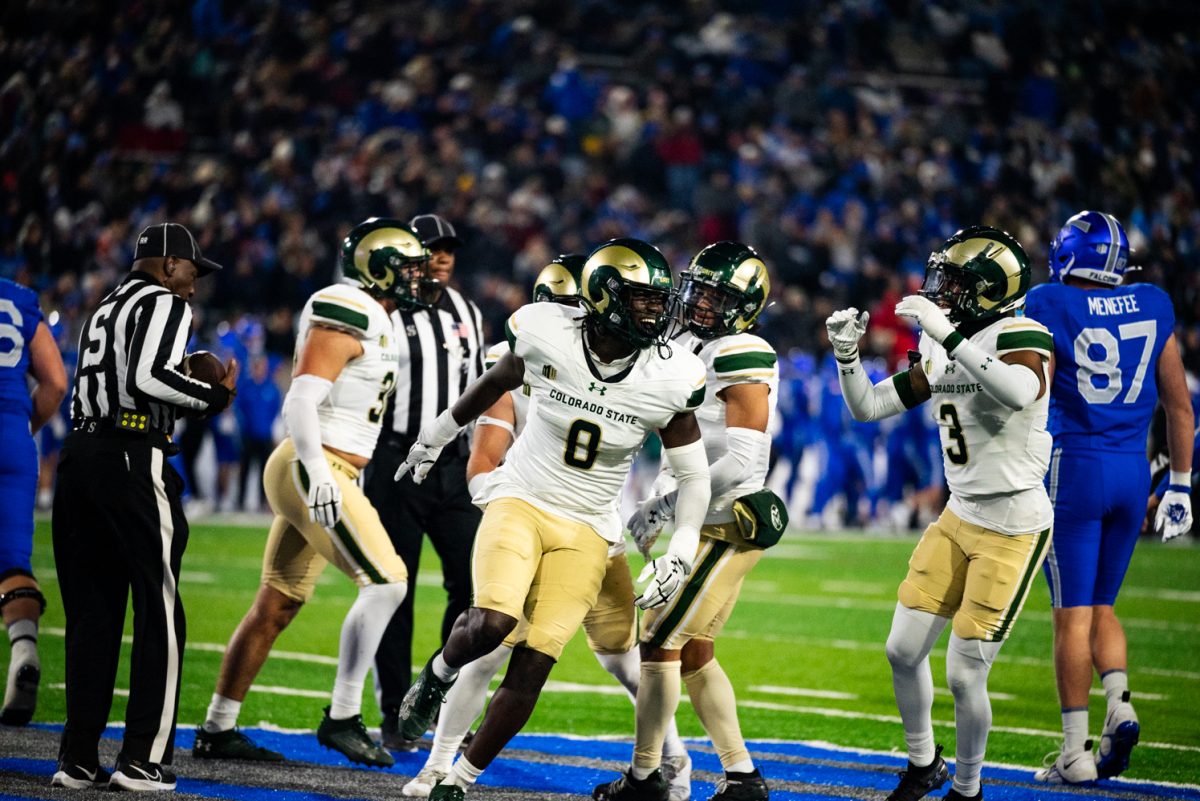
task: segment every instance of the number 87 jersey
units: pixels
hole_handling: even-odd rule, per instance
[[[1028,293],[1024,314],[1044,325],[1053,335],[1056,362],[1048,427],[1058,448],[1144,452],[1153,408],[1158,400],[1157,367],[1159,356],[1174,328],[1174,312],[1167,293],[1149,284],[1090,289],[1058,283],[1038,285]]]
[[[676,346],[669,351],[652,346],[636,351],[628,365],[620,369],[596,364],[583,339],[584,310],[553,303],[533,303],[515,311],[505,327],[511,351],[525,362],[525,382],[521,390],[531,398],[526,426],[476,502],[485,504],[502,497],[516,497],[548,513],[586,524],[612,544],[623,536],[617,501],[633,459],[648,434],[667,425],[676,414],[694,411],[704,401],[706,372],[704,364],[688,350]]]

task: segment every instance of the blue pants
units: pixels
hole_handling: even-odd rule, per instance
[[[1146,456],[1142,453],[1071,451],[1054,448],[1046,480],[1048,492],[1054,508],[1053,540],[1043,568],[1048,581],[1053,607],[1057,608],[1114,604],[1138,538],[1148,499],[1150,475]]]
[[[30,432],[28,416],[0,413],[0,479],[0,578],[13,572],[31,573],[31,556],[34,526],[33,516],[39,467],[35,444]]]

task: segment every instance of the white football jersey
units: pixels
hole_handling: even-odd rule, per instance
[[[501,497],[517,497],[547,512],[589,525],[612,544],[623,536],[618,507],[619,494],[633,460],[649,432],[663,428],[677,413],[696,410],[705,395],[704,365],[684,348],[674,347],[665,359],[654,346],[638,352],[629,367],[605,379],[600,375],[587,352],[583,337],[584,310],[553,303],[535,303],[521,308],[511,316],[505,329],[513,352],[523,360],[530,399],[528,418],[520,436],[477,500],[487,503]]]
[[[706,366],[706,392],[704,402],[696,412],[709,465],[726,454],[728,450],[724,401],[718,396],[721,391],[736,384],[763,383],[769,386],[769,414],[767,432],[773,429],[779,385],[777,356],[771,345],[756,335],[745,333],[704,340],[685,330],[672,344],[696,354]],[[769,446],[760,452],[752,474],[736,486],[711,500],[705,524],[729,523],[734,520],[732,505],[737,498],[763,488],[769,468],[770,451]]]
[[[939,431],[952,511],[968,521],[1002,533],[1021,534],[1044,530],[1050,526],[1054,514],[1043,484],[1051,451],[1051,437],[1047,430],[1049,391],[1024,409],[1016,412],[995,399],[940,345],[922,333],[919,342],[921,365],[931,389],[931,412]],[[1034,350],[1048,360],[1051,353],[1041,345],[1050,342],[1048,330],[1038,322],[1022,317],[1003,317],[970,337],[970,341],[987,353],[998,357],[1020,350]],[[1043,338],[1016,337],[1004,335],[1038,331],[1047,335]]]
[[[363,353],[347,363],[333,383],[330,394],[318,407],[322,443],[350,454],[371,458],[379,435],[388,396],[394,389],[399,350],[392,322],[382,305],[360,288],[347,284],[335,284],[313,293],[301,313],[297,337],[297,353],[314,325],[332,328],[350,334],[362,343]]]

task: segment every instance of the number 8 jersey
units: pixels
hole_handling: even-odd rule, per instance
[[[704,401],[706,368],[697,357],[678,346],[662,352],[654,346],[636,352],[629,366],[610,376],[603,373],[588,352],[583,336],[585,311],[555,303],[534,303],[516,311],[505,326],[509,347],[525,364],[525,383],[521,391],[530,396],[529,416],[524,429],[476,502],[484,504],[503,497],[516,497],[547,512],[588,525],[610,543],[621,540],[622,530],[618,507],[619,494],[636,453],[649,433],[665,426],[676,414],[693,411]]]
[[[1148,283],[1094,290],[1058,283],[1035,286],[1028,294],[1024,314],[1046,326],[1055,338],[1056,362],[1048,427],[1058,447],[1144,453],[1151,416],[1158,399],[1157,368],[1159,355],[1174,329],[1174,312],[1168,294]]]

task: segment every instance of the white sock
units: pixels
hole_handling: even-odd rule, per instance
[[[207,733],[216,733],[233,729],[236,725],[242,702],[214,693],[207,710],[205,722],[202,727]]]
[[[372,666],[379,643],[393,614],[402,602],[407,592],[407,585],[404,581],[388,584],[374,584],[360,587],[355,602],[347,613],[342,626],[339,646],[338,667],[331,700],[330,719],[342,720],[359,714],[365,677]]]
[[[931,718],[931,709],[933,701],[933,684],[928,655],[948,622],[947,618],[907,608],[897,603],[886,647],[886,653],[892,668],[894,692],[904,728],[908,759],[914,766],[923,767],[932,763],[935,753],[934,737]]]
[[[947,680],[955,700],[956,742],[956,758],[954,778],[954,787],[961,795],[969,797],[978,794],[980,786],[980,773],[992,719],[990,701],[987,690],[987,677],[1003,642],[986,642],[974,639],[966,640],[952,632],[947,653]]]
[[[466,665],[459,673],[457,681],[448,693],[439,715],[433,745],[425,766],[443,771],[449,771],[460,746],[472,723],[478,718],[484,707],[490,682],[511,654],[512,648],[501,644],[492,652]]]
[[[1102,684],[1105,692],[1107,707],[1110,710],[1121,702],[1123,694],[1128,691],[1128,676],[1126,671],[1122,669],[1114,669],[1104,673],[1101,677]]]
[[[620,654],[607,654],[595,653],[596,659],[627,691],[635,705],[640,674],[640,653],[636,645],[627,652]],[[662,751],[663,757],[677,757],[687,754],[686,747],[679,735],[675,719],[671,718],[665,733]]]
[[[442,784],[453,785],[466,789],[473,785],[484,770],[475,767],[463,756],[458,759]]]
[[[750,759],[745,759],[732,764],[728,767],[724,769],[726,773],[750,773],[755,770],[753,761]]]
[[[458,669],[453,668],[446,663],[441,651],[432,660],[431,669],[434,675],[441,681],[446,682],[454,680],[459,673]]]
[[[1064,737],[1063,752],[1072,752],[1083,749],[1088,736],[1089,718],[1089,712],[1087,707],[1080,708],[1062,709],[1061,714]]]
[[[37,638],[38,624],[35,619],[22,618],[13,621],[7,627],[11,650],[4,701],[4,707],[18,701],[16,682],[18,673],[23,666],[30,665],[40,669],[40,662],[37,650]],[[26,699],[21,699],[22,706]]]

